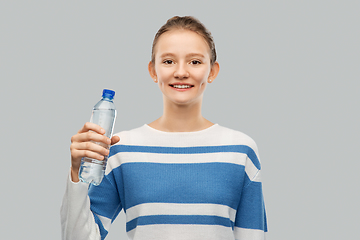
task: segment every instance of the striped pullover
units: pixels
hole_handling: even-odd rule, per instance
[[[67,240],[96,239],[105,239],[112,223],[122,209],[126,216],[126,230],[129,239],[139,240],[264,240],[267,226],[260,174],[260,163],[256,144],[251,138],[240,132],[216,124],[206,129],[195,132],[164,132],[154,129],[147,125],[129,131],[119,132],[120,142],[111,147],[104,179],[98,187],[79,182],[74,184],[69,177],[61,209],[62,237]]]

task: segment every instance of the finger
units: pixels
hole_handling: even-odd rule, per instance
[[[111,139],[111,145],[113,145],[120,141],[120,137],[118,136],[113,136]]]
[[[84,157],[90,158],[98,160],[104,160],[104,155],[99,154],[95,152],[87,150],[75,150],[77,151],[73,151],[71,156],[72,156],[73,159],[80,159]]]
[[[103,144],[109,145],[111,144],[111,140],[107,137],[103,135],[96,133],[97,132],[88,131],[88,132],[76,134],[71,139],[72,142],[87,142],[91,141],[105,143]]]
[[[86,122],[88,123],[85,123],[83,127],[77,132],[80,133],[84,133],[89,131],[93,131],[100,134],[105,134],[105,130],[103,128],[96,124],[90,122]]]
[[[76,153],[78,151],[88,151],[96,153],[101,155],[106,156],[109,154],[109,150],[103,146],[100,145],[92,142],[75,142],[77,143],[73,143],[70,147],[71,151]],[[84,156],[81,157],[85,157],[85,154]]]

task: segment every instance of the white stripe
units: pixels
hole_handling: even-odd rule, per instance
[[[252,181],[259,182],[261,182],[262,178],[261,180],[261,171],[258,171],[254,178],[253,180],[252,178]]]
[[[97,215],[100,220],[102,223],[104,228],[108,231],[110,230],[111,223],[111,219],[108,218],[103,216]]]
[[[256,229],[250,229],[235,227],[234,231],[235,237],[236,240],[250,239],[255,240],[265,240],[266,238],[266,234],[264,231]]]
[[[227,206],[223,205],[215,204],[189,204],[167,203],[143,203],[145,204],[140,204],[130,208],[126,212],[127,223],[128,222],[140,216],[163,215],[198,215],[217,216],[221,217],[228,218],[235,223],[236,210]]]
[[[251,160],[252,159],[247,158],[247,160],[245,166],[245,171],[248,176],[250,180],[254,181],[259,182],[261,181],[259,171],[255,166]]]
[[[216,225],[183,225],[179,224],[173,225],[168,224],[164,225],[161,224],[157,225],[143,225],[138,226],[134,229],[127,233],[130,240],[141,240],[145,239],[150,240],[200,240],[204,239],[209,240],[234,240],[234,235],[231,227],[228,227]]]
[[[121,152],[110,157],[108,161],[114,161],[113,169],[123,163],[134,162],[140,162],[163,163],[197,163],[220,162],[224,162],[236,164],[241,165],[245,165],[246,161],[247,155],[243,153],[231,152],[202,153],[198,154],[166,154],[154,153],[132,152]],[[113,160],[115,158],[118,160]]]

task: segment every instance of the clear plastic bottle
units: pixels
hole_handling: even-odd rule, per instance
[[[106,132],[104,135],[110,138],[112,137],[113,130],[116,117],[116,110],[114,105],[113,100],[115,93],[114,91],[106,89],[103,90],[102,98],[93,108],[91,117],[90,122],[94,123],[102,127]],[[82,182],[90,183],[96,186],[100,184],[104,176],[107,160],[108,156],[105,156],[104,160],[101,161],[94,159],[86,157],[82,158],[81,164],[79,172],[79,177]],[[110,146],[103,143],[96,143],[108,149]]]

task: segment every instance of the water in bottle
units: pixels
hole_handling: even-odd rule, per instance
[[[106,89],[103,90],[102,98],[93,108],[91,117],[90,122],[94,123],[102,127],[106,132],[104,135],[110,138],[112,137],[113,130],[116,117],[116,110],[114,105],[113,100],[115,93],[114,91]],[[105,156],[104,160],[100,161],[86,157],[82,158],[81,164],[79,172],[79,177],[82,182],[90,183],[96,186],[100,184],[103,178],[105,171],[108,156]],[[108,149],[111,146],[101,143],[96,143]]]

